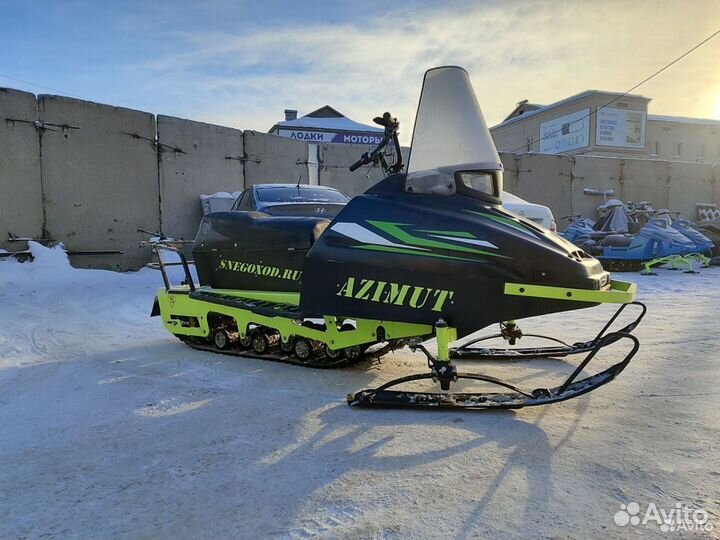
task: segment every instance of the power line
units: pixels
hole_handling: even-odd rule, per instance
[[[2,78],[18,82],[39,88],[52,91],[57,92],[70,97],[75,97],[81,99],[89,100],[90,99],[66,91],[51,87],[35,83],[25,80],[10,76],[0,73],[0,78]]]
[[[601,110],[607,107],[616,101],[626,96],[631,92],[655,77],[689,55],[697,49],[715,37],[720,34],[720,30],[718,30],[666,65],[620,95],[617,96],[610,101],[584,116],[566,124],[564,127],[568,127],[574,124],[582,121],[597,113]],[[561,128],[544,136],[531,144],[539,143],[544,140],[549,138],[561,132],[563,128]],[[509,152],[513,153],[527,147],[527,143]]]

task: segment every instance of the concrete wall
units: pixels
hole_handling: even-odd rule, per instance
[[[307,143],[274,135],[253,131],[244,131],[244,152],[245,156],[244,169],[245,187],[261,183],[308,183],[308,147]]]
[[[137,111],[54,96],[39,96],[0,88],[0,248],[21,250],[26,245],[6,243],[8,231],[23,236],[44,236],[63,242],[71,250],[123,250],[123,256],[75,256],[72,263],[78,266],[126,269],[138,268],[150,259],[148,250],[139,248],[137,226],[186,239],[193,239],[201,214],[199,195],[222,191],[235,191],[260,182],[308,182],[309,147],[306,143],[263,133],[233,129]],[[648,200],[657,208],[670,208],[694,219],[696,202],[720,202],[720,165],[582,155],[500,154],[505,167],[505,190],[531,201],[549,206],[557,217],[578,213],[592,217],[604,198],[584,195],[583,188],[615,189],[619,199],[636,201]],[[318,182],[356,196],[383,178],[380,169],[365,167],[351,174],[347,168],[369,149],[365,146],[324,144],[317,147]]]
[[[571,162],[572,166],[572,215],[578,214],[589,217],[595,217],[597,207],[605,202],[603,196],[591,196],[583,194],[586,187],[602,191],[614,189],[616,195],[612,198],[621,198],[620,165],[621,160],[579,156],[574,156]],[[558,220],[558,227],[562,229],[567,224]],[[560,214],[555,217],[561,217],[568,214]]]
[[[62,241],[69,250],[120,250],[124,255],[85,256],[74,258],[73,263],[88,267],[113,268],[138,268],[146,262],[147,251],[138,247],[137,226],[153,230],[159,229],[157,159],[154,143],[155,123],[153,114],[62,97],[42,95],[38,97],[40,121],[48,125],[41,133],[41,156],[47,230],[50,238]]]
[[[678,178],[673,177],[673,171],[668,162],[655,160],[623,160],[619,162],[620,168],[619,174],[622,179],[618,198],[624,201],[651,201],[655,209],[675,207],[678,202],[670,199],[669,187],[671,183],[678,184]],[[685,207],[672,208],[686,213],[692,209]],[[687,186],[689,190],[693,191],[693,186]]]
[[[364,166],[353,172],[349,172],[349,166],[358,160],[362,154],[368,151],[368,146],[357,145],[322,144],[320,148],[321,154],[321,161],[319,175],[319,184],[333,187],[350,196],[354,196],[360,194],[383,178],[384,176],[380,167],[370,168],[370,166]]]
[[[674,162],[669,164],[670,174],[669,199],[670,203],[668,209],[682,211],[684,215],[695,220],[695,207],[697,202],[713,202],[714,189],[713,172],[713,166],[708,164],[702,164]],[[714,203],[720,203],[716,198]]]
[[[43,219],[39,140],[34,123],[37,118],[37,102],[33,94],[10,89],[0,89],[0,247],[10,250],[24,249],[24,244],[6,242],[9,232],[19,236],[38,237],[42,235]]]
[[[536,154],[522,154],[516,162],[516,184],[513,193],[526,200],[551,207],[557,217],[572,213],[572,203],[570,178],[572,166],[572,161],[566,156],[560,156]]]
[[[537,154],[514,154],[502,153],[501,158],[505,167],[505,190],[530,201],[550,207],[557,218],[571,214],[578,214],[595,218],[597,207],[604,202],[604,197],[584,194],[584,189],[589,188],[601,191],[614,189],[616,194],[612,197],[626,201],[650,201],[655,209],[668,208],[694,220],[696,215],[696,203],[703,202],[720,204],[720,167],[706,164],[640,159],[623,159],[595,156],[556,156]],[[566,224],[558,220],[558,226],[562,229]]]
[[[157,122],[160,192],[160,213],[163,232],[176,238],[192,240],[195,236],[202,214],[199,198],[200,194],[211,194],[219,191],[234,192],[244,189],[243,162],[243,132],[239,130],[167,116],[158,115]]]

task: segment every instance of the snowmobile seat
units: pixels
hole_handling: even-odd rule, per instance
[[[289,291],[299,291],[301,274],[305,256],[329,225],[331,220],[319,217],[287,216],[273,216],[259,212],[230,211],[207,214],[202,220],[193,247],[193,256],[201,285],[225,289],[239,289]]]
[[[626,247],[630,245],[633,237],[631,236],[619,234],[610,234],[603,239],[603,245],[607,246],[618,247]]]
[[[207,244],[208,242],[224,244],[224,241],[231,242],[233,247],[239,250],[245,249],[256,250],[272,247],[288,249],[309,249],[325,230],[330,223],[329,219],[317,217],[273,216],[259,212],[246,212],[230,211],[210,214],[203,219],[198,235],[198,239],[202,238],[201,243]]]
[[[628,225],[628,232],[631,234],[635,234],[639,233],[643,226],[644,225],[638,222],[630,222]]]

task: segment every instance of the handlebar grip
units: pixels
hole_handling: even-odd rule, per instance
[[[359,160],[352,164],[349,168],[350,171],[353,172],[359,168],[363,165],[368,163],[369,161],[367,155],[363,155]]]

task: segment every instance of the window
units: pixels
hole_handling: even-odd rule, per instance
[[[682,155],[682,142],[678,142],[674,144],[673,149],[673,157],[681,157]]]
[[[244,191],[238,198],[234,204],[232,210],[245,210],[244,205],[249,199],[249,195],[247,195],[247,191]]]
[[[278,187],[264,187],[256,189],[256,194],[259,201],[269,203],[288,202],[286,203],[301,202],[336,203],[345,204],[351,199],[337,190],[332,189],[313,187],[309,187],[306,185],[300,185],[291,187],[286,186]]]
[[[655,141],[654,143],[653,141],[651,153],[653,155],[660,155],[660,143],[659,141]]]
[[[705,155],[705,151],[706,149],[705,144],[701,144],[699,149],[698,158],[700,159],[704,159]]]
[[[533,143],[534,141],[532,136],[530,136],[526,138],[526,150],[528,153],[533,152]]]

